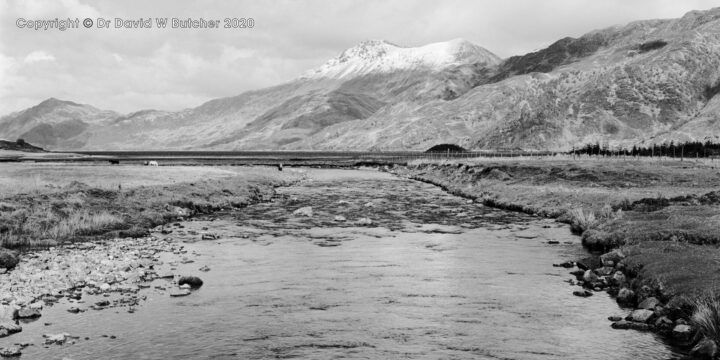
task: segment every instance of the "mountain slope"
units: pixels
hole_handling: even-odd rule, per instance
[[[601,141],[611,146],[630,146],[634,144],[678,140],[719,140],[720,132],[720,8],[703,11],[693,11],[678,19],[640,21],[595,31],[577,38],[564,38],[539,51],[502,60],[479,46],[460,39],[408,49],[383,41],[362,42],[289,83],[208,102],[195,108],[174,112],[148,110],[122,115],[68,102],[51,99],[29,109],[0,118],[0,136],[11,139],[23,136],[43,147],[55,149],[330,149],[423,150],[440,143],[453,143],[470,149],[485,148],[565,149]]]

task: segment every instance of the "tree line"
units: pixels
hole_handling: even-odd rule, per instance
[[[633,145],[633,148],[612,148],[605,144],[601,145],[599,142],[594,144],[588,144],[580,148],[575,148],[570,152],[573,154],[582,154],[598,156],[637,156],[652,157],[656,156],[665,157],[676,157],[680,158],[687,157],[696,158],[715,157],[720,156],[720,143],[694,141],[678,143],[671,141],[670,143],[654,144],[643,146]]]

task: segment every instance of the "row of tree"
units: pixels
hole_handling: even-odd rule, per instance
[[[713,157],[720,156],[720,143],[715,143],[708,141],[703,143],[697,141],[691,142],[675,143],[672,141],[668,144],[653,144],[645,146],[639,146],[635,145],[631,148],[610,148],[607,144],[601,145],[600,143],[592,144],[588,144],[581,148],[573,149],[571,154],[583,154],[599,156],[642,156],[651,157],[655,156],[674,157],[682,158],[683,157]]]

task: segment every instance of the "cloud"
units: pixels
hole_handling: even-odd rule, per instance
[[[37,62],[43,62],[47,61],[51,62],[56,60],[54,56],[53,55],[43,51],[34,51],[25,56],[25,57],[23,61],[24,63],[29,64]]]
[[[0,1],[0,115],[31,106],[50,96],[90,104],[100,108],[126,112],[147,108],[174,110],[197,106],[205,101],[290,81],[309,69],[320,65],[360,41],[368,39],[385,39],[401,45],[414,46],[456,38],[465,38],[503,57],[526,53],[544,47],[565,36],[579,36],[591,30],[642,19],[680,17],[689,10],[711,8],[715,0],[605,0],[446,0],[441,2],[433,0],[279,0],[264,2],[250,0],[224,1],[159,0],[155,1],[69,0],[52,1],[30,0]],[[100,18],[109,19],[168,18],[218,20],[224,25],[224,18],[254,18],[254,28],[184,29],[102,29],[34,30],[17,28],[14,23],[19,17],[36,20]]]

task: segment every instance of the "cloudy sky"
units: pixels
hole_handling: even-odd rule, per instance
[[[703,0],[446,0],[354,0],[192,1],[163,0],[159,1],[0,0],[0,115],[30,107],[49,97],[90,104],[100,108],[126,112],[149,108],[175,110],[196,106],[212,98],[236,95],[244,91],[281,83],[292,79],[363,40],[382,39],[401,45],[414,46],[457,38],[464,38],[482,46],[504,58],[542,48],[564,36],[579,36],[591,30],[643,19],[680,17],[689,10],[710,8],[718,5],[717,1]],[[182,18],[222,20],[226,18],[253,18],[255,27],[242,29],[159,29],[154,25],[148,29],[97,29],[97,18],[135,20],[136,19]],[[92,18],[96,23],[90,28],[37,30],[17,27],[18,18],[37,20]]]

